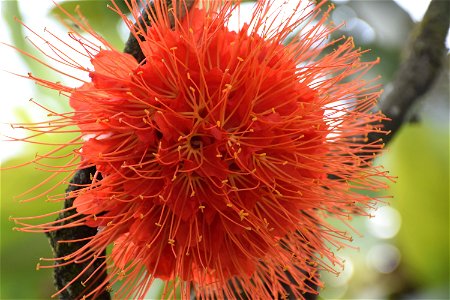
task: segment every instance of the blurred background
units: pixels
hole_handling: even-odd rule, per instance
[[[449,299],[449,73],[448,54],[446,68],[433,86],[408,113],[410,122],[404,126],[389,145],[385,154],[376,161],[399,178],[385,194],[393,196],[389,203],[372,212],[373,218],[355,218],[352,224],[358,231],[352,244],[356,249],[345,249],[336,254],[347,260],[339,276],[322,274],[325,286],[320,295],[321,299]],[[54,292],[51,269],[35,270],[40,257],[53,257],[45,234],[33,234],[13,231],[15,224],[9,220],[9,216],[36,216],[60,209],[61,203],[40,200],[24,203],[14,197],[43,181],[49,173],[36,171],[36,165],[1,172],[0,299],[47,299]],[[430,1],[424,0],[341,1],[331,1],[337,6],[330,17],[335,24],[346,23],[335,35],[352,35],[357,46],[371,50],[366,59],[382,58],[380,62],[368,76],[382,75],[380,81],[387,90],[401,59],[408,47],[408,37],[415,24],[420,21]],[[3,136],[21,136],[25,133],[8,125],[12,123],[44,120],[48,112],[29,101],[31,97],[44,106],[59,111],[69,110],[66,99],[35,85],[30,81],[4,71],[25,75],[30,72],[37,76],[77,86],[79,82],[62,78],[40,64],[5,45],[0,44],[0,129]],[[45,61],[45,56],[37,51],[26,36],[34,36],[16,21],[15,16],[38,33],[49,38],[48,31],[66,38],[67,33],[51,1],[1,1],[0,42],[15,46]],[[128,33],[116,14],[106,9],[107,0],[92,1],[56,1],[70,12],[78,5],[92,27],[118,49],[122,49]],[[0,156],[2,167],[23,163],[52,148],[44,145],[2,142],[0,146]],[[56,143],[68,140],[67,136],[40,136],[39,143]],[[158,297],[158,286],[149,293],[149,299]],[[85,66],[90,62],[82,57],[74,57]],[[45,43],[34,38],[36,45],[45,49]],[[37,195],[45,189],[38,189],[31,194]],[[253,3],[246,3],[247,9],[251,9]],[[63,193],[62,187],[54,193]]]

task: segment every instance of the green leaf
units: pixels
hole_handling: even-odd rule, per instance
[[[107,0],[87,1],[79,1],[69,1],[59,4],[60,8],[56,7],[51,10],[52,15],[60,18],[74,28],[74,30],[78,29],[76,25],[61,11],[61,9],[65,10],[79,20],[81,19],[77,12],[78,8],[82,15],[87,21],[91,27],[111,44],[115,47],[119,49],[123,48],[124,42],[119,35],[118,24],[121,19],[121,17],[107,6],[111,2]],[[119,7],[123,8],[123,2]]]
[[[390,151],[386,157],[385,166],[398,176],[397,183],[392,185],[391,191],[395,197],[390,203],[401,212],[402,226],[397,237],[398,245],[402,253],[402,263],[408,271],[407,273],[414,282],[430,287],[442,284],[448,284],[449,248],[449,160],[449,135],[448,128],[440,132],[423,124],[406,125],[390,146]]]
[[[52,173],[37,170],[40,166],[32,164],[8,170],[1,170],[1,183],[0,187],[1,203],[0,231],[1,235],[1,262],[0,266],[1,288],[0,299],[49,299],[54,292],[52,273],[52,269],[41,269],[36,272],[36,266],[41,257],[49,258],[53,256],[49,243],[43,232],[35,233],[20,232],[12,229],[16,227],[22,227],[10,220],[9,216],[16,217],[38,216],[53,212],[58,212],[63,206],[63,202],[47,202],[46,194],[31,202],[22,203],[14,197],[44,182]],[[23,152],[11,159],[2,163],[1,167],[6,168],[23,164],[34,159],[36,153],[42,155],[55,148],[55,146],[36,144],[28,144]],[[40,143],[62,143],[75,137],[73,133],[62,135],[44,135],[35,140]],[[23,198],[33,197],[53,187],[63,180],[65,173],[58,176],[43,186],[38,188]],[[27,223],[37,224],[50,222],[56,219],[56,214],[37,220],[26,220]],[[53,166],[62,165],[67,162],[67,158],[63,159],[45,159],[43,163]],[[50,194],[63,194],[67,184],[63,184]],[[51,265],[52,262],[41,262],[42,265]],[[67,149],[65,153],[71,153],[71,149]]]

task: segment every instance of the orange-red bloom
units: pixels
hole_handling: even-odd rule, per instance
[[[280,14],[284,7],[277,0],[258,1],[251,21],[236,32],[227,28],[230,14],[240,3],[199,0],[184,18],[175,18],[175,27],[171,28],[165,1],[156,1],[156,11],[149,14],[153,25],[145,28],[134,27],[124,14],[118,11],[135,35],[142,34],[146,40],[139,43],[146,58],[143,62],[112,48],[84,24],[78,24],[108,47],[99,49],[81,38],[74,38],[83,45],[94,69],[75,67],[89,73],[90,81],[75,89],[30,76],[39,83],[61,92],[69,97],[74,114],[60,114],[49,126],[60,131],[67,126],[78,125],[80,138],[67,146],[83,140],[75,154],[82,159],[76,169],[96,166],[97,172],[91,184],[73,193],[77,224],[99,227],[98,234],[92,237],[84,248],[65,259],[71,261],[99,254],[106,246],[113,244],[109,262],[109,285],[123,279],[124,284],[115,292],[118,299],[130,296],[142,298],[155,278],[176,281],[184,298],[188,298],[192,288],[199,297],[233,297],[233,289],[261,300],[285,295],[284,285],[289,287],[296,298],[302,298],[302,292],[314,292],[308,284],[319,284],[318,271],[339,263],[332,250],[341,247],[351,237],[327,224],[327,217],[349,219],[351,214],[363,214],[376,200],[357,191],[383,188],[380,180],[385,174],[371,165],[368,158],[382,147],[377,145],[360,146],[368,133],[377,129],[372,124],[382,116],[370,113],[380,93],[361,78],[375,62],[361,62],[362,51],[355,49],[351,39],[330,42],[326,40],[331,30],[324,27],[327,13],[319,14],[319,6],[303,1],[280,27],[272,27],[273,13]],[[287,46],[282,43],[299,25],[303,28]],[[130,9],[136,19],[140,13],[136,1],[131,1]],[[56,230],[59,224],[43,224],[39,229]]]

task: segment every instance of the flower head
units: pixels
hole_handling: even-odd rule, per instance
[[[87,225],[100,228],[81,250],[65,259],[71,262],[97,255],[109,245],[113,244],[109,262],[109,285],[123,279],[124,284],[115,292],[118,298],[133,296],[142,298],[155,278],[171,280],[180,287],[184,298],[189,297],[191,289],[200,297],[236,297],[236,291],[261,299],[293,293],[296,298],[315,290],[309,285],[320,284],[317,272],[340,262],[331,249],[341,247],[351,237],[327,224],[327,217],[347,219],[353,214],[366,214],[365,209],[372,206],[375,200],[356,191],[383,188],[378,178],[385,175],[369,163],[369,156],[381,149],[379,145],[360,145],[370,131],[379,130],[372,124],[383,117],[370,112],[380,93],[361,78],[375,62],[361,62],[362,51],[354,49],[352,39],[326,40],[331,31],[324,26],[327,14],[320,11],[320,6],[302,1],[280,26],[274,27],[271,20],[282,12],[283,6],[272,0],[258,2],[250,22],[236,31],[230,30],[228,24],[232,12],[239,9],[239,4],[228,1],[196,1],[193,8],[182,17],[175,12],[186,2],[179,0],[170,8],[162,1],[155,1],[154,10],[147,12],[152,26],[135,25],[115,7],[139,42],[145,60],[140,62],[130,55],[114,49],[84,24],[78,24],[107,46],[98,48],[78,37],[91,60],[93,69],[75,67],[89,73],[90,80],[76,89],[29,76],[39,83],[68,96],[74,114],[58,114],[51,125],[61,131],[67,126],[78,125],[80,137],[66,146],[82,142],[74,154],[80,159],[77,169],[95,166],[92,183],[72,193],[76,213],[70,226]],[[136,19],[139,15],[138,1],[131,1],[130,10]],[[298,28],[302,28],[286,46],[283,42]],[[51,230],[58,226],[50,223],[45,229]]]

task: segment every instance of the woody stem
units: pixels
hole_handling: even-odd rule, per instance
[[[422,21],[412,31],[409,44],[404,47],[404,58],[392,83],[387,86],[386,92],[382,95],[378,109],[389,119],[382,122],[383,130],[391,132],[387,135],[380,133],[373,133],[369,134],[367,143],[373,143],[379,141],[385,144],[389,143],[403,125],[408,122],[407,116],[414,105],[430,88],[440,73],[444,65],[444,59],[447,52],[445,44],[445,40],[450,23],[449,13],[450,9],[450,1],[432,0],[426,12]]]

